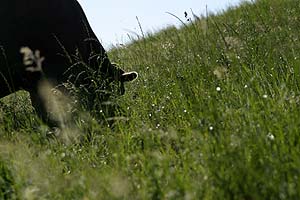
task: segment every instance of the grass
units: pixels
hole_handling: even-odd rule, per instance
[[[300,120],[300,92],[299,88],[300,42],[299,25],[300,3],[295,0],[258,0],[253,3],[242,3],[238,8],[230,8],[225,12],[214,14],[187,22],[180,28],[171,27],[154,34],[145,32],[138,40],[133,39],[131,44],[113,49],[109,52],[112,60],[139,72],[139,79],[127,85],[126,95],[113,100],[120,106],[120,115],[127,118],[119,118],[111,129],[90,116],[88,112],[82,113],[71,127],[62,131],[62,134],[71,135],[75,132],[81,136],[80,140],[49,139],[47,136],[48,128],[43,126],[32,110],[27,94],[23,92],[11,96],[1,101],[0,112],[0,199],[175,199],[299,199],[300,151],[299,136]]]

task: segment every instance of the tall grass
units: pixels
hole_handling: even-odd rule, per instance
[[[171,27],[154,34],[143,32],[143,36],[126,46],[112,49],[109,53],[111,58],[129,70],[133,69],[139,72],[139,79],[126,85],[127,91],[125,95],[114,100],[119,106],[120,114],[112,127],[105,126],[87,113],[82,114],[76,122],[76,133],[81,134],[83,139],[69,143],[63,140],[47,138],[47,127],[41,125],[30,106],[28,98],[24,93],[2,100],[0,122],[0,158],[0,181],[4,180],[6,186],[0,186],[1,196],[5,199],[5,193],[23,199],[298,199],[300,195],[299,177],[300,161],[299,126],[299,86],[300,42],[299,25],[300,3],[295,0],[259,0],[253,3],[243,3],[237,8],[230,8],[224,12],[186,22],[181,28]]]

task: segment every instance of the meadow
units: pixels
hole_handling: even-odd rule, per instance
[[[27,92],[21,92],[11,95],[0,101],[0,199],[98,199],[229,199],[300,199],[300,193],[300,106],[300,2],[296,0],[259,0],[250,3],[244,2],[238,7],[233,7],[223,12],[201,16],[189,12],[186,17],[177,16],[182,23],[180,28],[170,27],[155,33],[141,32],[131,36],[132,43],[112,48],[109,53],[111,60],[126,69],[139,72],[139,79],[126,85],[126,94],[120,97],[112,98],[109,103],[118,105],[118,112],[114,119],[114,125],[110,123],[111,118],[93,117],[88,111],[81,111],[74,119],[74,123],[61,131],[60,137],[48,137],[50,130],[39,120],[30,104]],[[105,113],[105,110],[93,110],[92,113]]]

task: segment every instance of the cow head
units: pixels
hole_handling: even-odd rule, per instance
[[[125,89],[124,84],[125,82],[129,82],[134,80],[138,77],[138,73],[134,71],[128,72],[126,72],[119,68],[114,64],[111,65],[114,65],[117,70],[121,70],[120,71],[116,77],[114,77],[114,81],[115,80],[119,82],[119,88],[120,86],[119,90],[121,95],[123,95],[125,93]]]
[[[115,113],[114,113],[117,109],[118,105],[115,105],[112,100],[114,96],[124,95],[125,91],[125,82],[132,81],[138,77],[138,72],[126,72],[120,68],[115,64],[111,63],[107,58],[104,58],[99,66],[98,70],[94,71],[94,74],[91,74],[87,85],[83,86],[80,90],[83,95],[80,100],[86,108],[93,112],[94,115],[101,117],[105,116],[107,118],[114,117]],[[104,112],[97,112],[101,110]]]
[[[86,77],[85,81],[82,82],[85,84],[80,84],[78,89],[80,95],[82,95],[82,98],[80,98],[81,103],[90,110],[103,110],[104,104],[111,103],[112,98],[121,95],[125,94],[125,82],[132,81],[138,77],[138,72],[126,72],[115,64],[110,62],[106,57],[98,61],[98,70],[92,69],[95,65],[91,67]]]
[[[129,82],[134,80],[138,77],[138,73],[134,71],[128,72],[126,72],[120,68],[115,64],[110,62],[108,58],[104,58],[100,69],[101,72],[104,76],[109,82],[115,81],[119,82],[119,90],[121,95],[123,95],[125,92],[124,82]]]

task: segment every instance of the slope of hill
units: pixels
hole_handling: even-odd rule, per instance
[[[116,100],[120,107],[120,111],[126,118],[119,118],[112,129],[102,125],[84,113],[76,123],[76,127],[61,132],[67,135],[74,134],[87,135],[87,139],[74,142],[67,139],[47,140],[45,128],[40,125],[29,106],[28,97],[21,95],[10,98],[9,103],[1,104],[0,129],[1,136],[0,149],[0,196],[4,199],[20,198],[25,199],[210,199],[298,199],[300,195],[299,177],[300,173],[300,146],[299,142],[300,116],[299,104],[300,100],[300,68],[300,3],[295,0],[258,0],[254,3],[244,3],[239,6],[209,17],[194,17],[188,22],[183,21],[181,29],[171,27],[154,34],[141,34],[140,38],[129,45],[113,49],[110,53],[112,60],[139,72],[140,76],[138,80],[128,85],[126,95]]]

